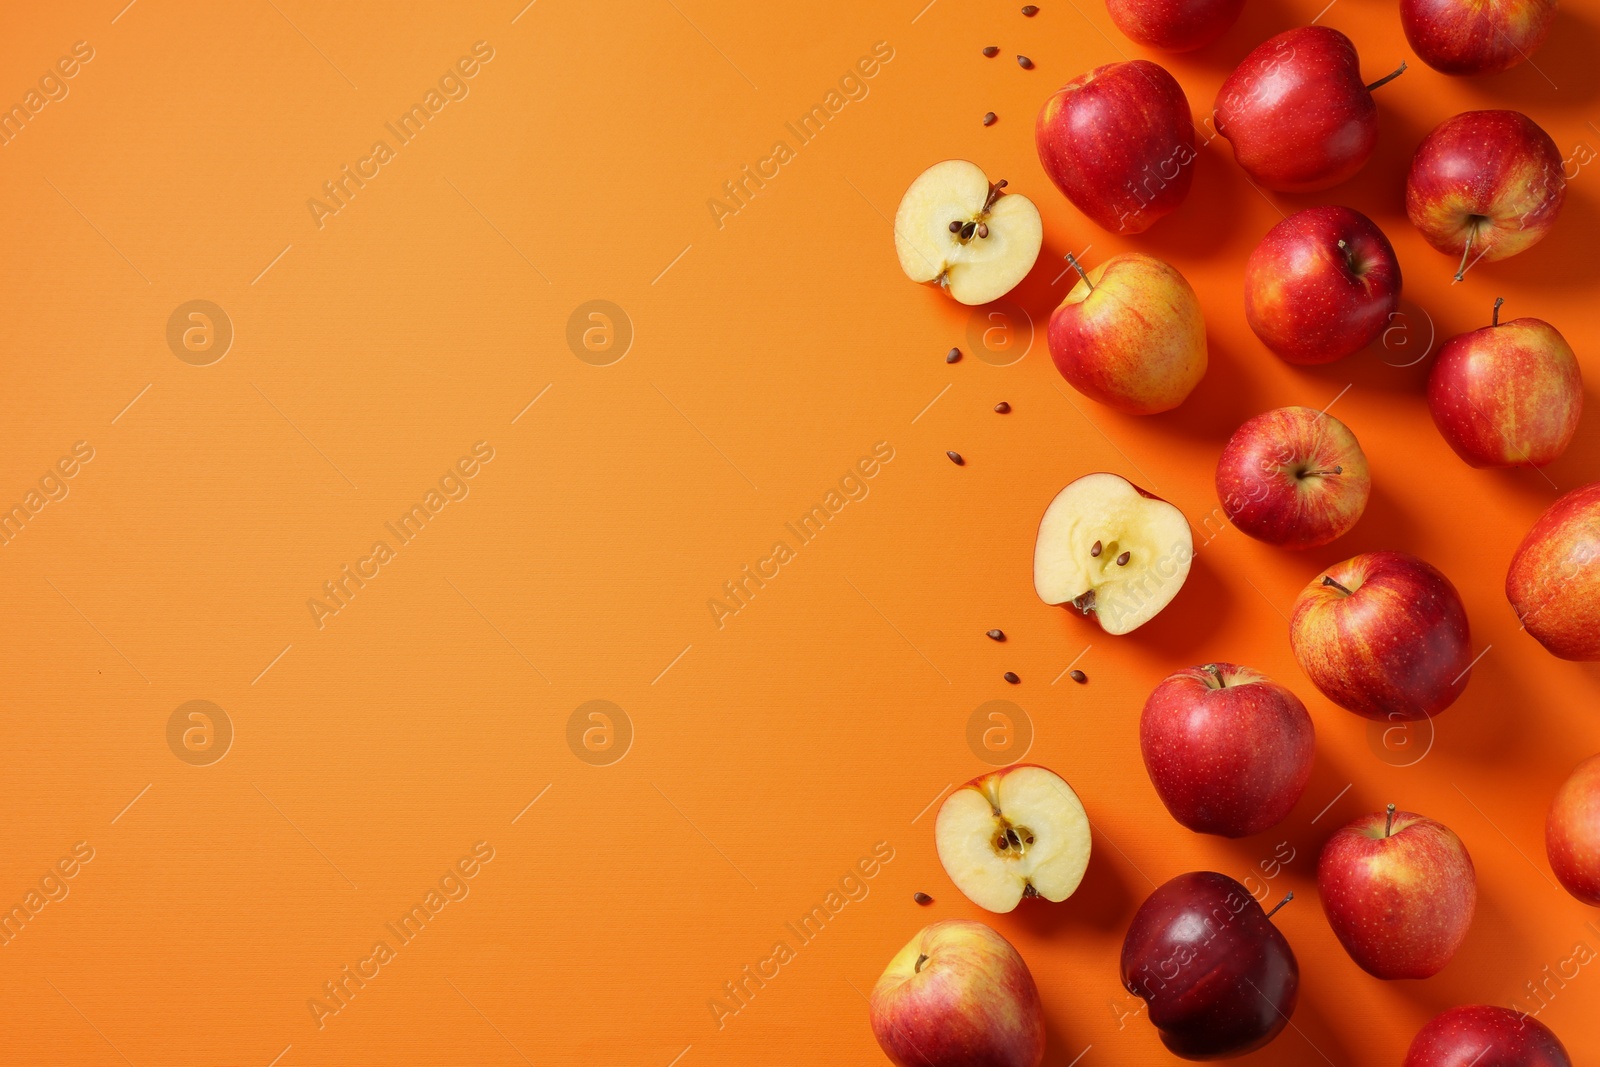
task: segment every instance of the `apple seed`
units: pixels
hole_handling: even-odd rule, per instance
[[[1103,546],[1101,541],[1098,540],[1091,546],[1090,553],[1091,558],[1097,558],[1103,553]]]
[[[993,409],[996,413],[1005,414],[1010,412],[1011,408],[1008,402],[1003,401],[996,404]]]
[[[1021,13],[1026,17],[1030,18],[1034,16],[1038,13],[1039,9],[1036,5],[1027,5],[1021,8]]]
[[[959,466],[964,464],[964,458],[957,452],[953,450],[947,450],[946,455],[952,462]]]
[[[1077,669],[1070,670],[1069,676],[1072,680],[1080,684],[1086,684],[1088,679],[1085,673],[1081,670]]]
[[[981,53],[987,58],[992,58],[1000,52],[999,47],[990,45],[983,48]]]
[[[933,903],[933,898],[927,894],[921,891],[914,893],[913,899],[918,905],[926,906]]]
[[[1003,676],[1005,681],[1014,685],[1020,683],[1020,677],[1014,672],[1007,671]]]
[[[1002,642],[1006,639],[1003,631],[999,629],[991,629],[986,632],[986,636],[997,642]]]
[[[991,111],[984,114],[982,122],[985,127],[993,125],[996,120],[996,114]]]
[[[1117,557],[1116,562],[1118,566],[1126,566],[1131,558],[1131,552],[1125,551]]]
[[[946,364],[952,364],[958,362],[963,356],[958,348],[951,348],[946,356]]]
[[[1034,66],[1033,61],[1024,55],[1017,55],[1017,62],[1024,70],[1031,70]]]

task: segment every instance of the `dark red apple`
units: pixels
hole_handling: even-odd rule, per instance
[[[1237,162],[1257,183],[1278,191],[1303,192],[1328,188],[1351,178],[1371,156],[1377,142],[1378,112],[1370,92],[1400,74],[1405,66],[1369,85],[1363,82],[1356,48],[1346,35],[1325,26],[1307,26],[1289,30],[1264,42],[1249,53],[1219,89],[1214,110],[1216,131],[1231,142]]]
[[[1036,121],[1036,143],[1043,169],[1070,201],[1098,225],[1115,233],[1141,233],[1182,203],[1191,187],[1195,154],[1194,127],[1189,105],[1180,85],[1164,68],[1146,59],[1099,66],[1062,87],[1046,101]]]
[[[1485,1005],[1466,1005],[1447,1009],[1425,1025],[1414,1037],[1401,1067],[1572,1067],[1572,1062],[1561,1042],[1547,1026],[1525,1013],[1502,1007]]]
[[[1197,49],[1213,42],[1235,23],[1243,8],[1244,0],[1106,0],[1107,9],[1112,20],[1123,33],[1137,43],[1160,51],[1181,52]]]
[[[1266,412],[1245,422],[1229,439],[1220,458],[1215,477],[1216,490],[1228,520],[1249,536],[1272,544],[1299,549],[1324,545],[1349,531],[1360,520],[1370,496],[1371,484],[1367,461],[1353,433],[1332,415],[1303,407],[1289,407]]]
[[[1145,766],[1160,798],[1175,819],[1190,830],[1238,838],[1264,831],[1283,820],[1302,796],[1311,772],[1315,750],[1314,725],[1302,702],[1291,692],[1254,670],[1229,663],[1214,663],[1178,671],[1156,686],[1144,706],[1140,723],[1140,743]]]
[[[1216,872],[1192,872],[1175,877],[1155,890],[1138,909],[1127,932],[1121,954],[1121,978],[1127,990],[1147,1001],[1150,1022],[1157,1027],[1163,1044],[1176,1055],[1194,1060],[1238,1056],[1265,1045],[1287,1026],[1297,1001],[1299,968],[1289,943],[1242,884]]]
[[[1558,0],[1400,0],[1399,9],[1404,34],[1417,55],[1432,68],[1449,75],[1483,75],[1505,71],[1528,59],[1545,41],[1557,12]]]
[[[1245,310],[1248,323],[1265,345],[1286,361],[1298,364],[1324,364],[1359,351],[1381,335],[1399,305],[1402,285],[1400,266],[1389,241],[1378,226],[1361,213],[1348,207],[1326,206],[1301,210],[1273,227],[1250,255],[1245,268]]]

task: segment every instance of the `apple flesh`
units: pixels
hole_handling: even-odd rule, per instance
[[[1034,562],[1035,591],[1048,605],[1067,604],[1093,618],[1107,634],[1125,634],[1148,622],[1175,597],[1187,578],[1194,552],[1190,525],[1179,509],[1112,473],[1093,473],[1077,479],[1058,493],[1046,510],[1039,527]]]
[[[1572,1061],[1559,1039],[1546,1025],[1530,1015],[1504,1007],[1484,1005],[1464,1005],[1448,1009],[1435,1017],[1415,1035],[1401,1067],[1572,1067]]]
[[[1194,127],[1189,105],[1180,85],[1164,68],[1146,59],[1099,66],[1066,84],[1046,101],[1036,120],[1036,144],[1043,168],[1063,194],[1098,226],[1119,233],[1136,235],[1179,206],[1189,193],[1195,156]]]
[[[1572,491],[1561,497],[1540,517],[1513,555],[1506,581],[1506,595],[1524,627],[1543,647],[1564,660],[1600,661],[1600,481]]]
[[[1562,885],[1575,897],[1586,904],[1600,906],[1600,755],[1594,755],[1580,763],[1557,792],[1546,819],[1546,849],[1551,868]]]
[[[1026,196],[1005,193],[1005,180],[991,184],[979,166],[964,160],[946,160],[927,169],[915,179],[901,200],[894,223],[896,249],[902,269],[912,281],[934,284],[962,304],[977,305],[997,300],[1017,285],[1031,270],[1042,246],[1043,228],[1038,209]]]
[[[1440,123],[1418,146],[1407,175],[1406,208],[1408,218],[1435,250],[1461,258],[1455,277],[1458,282],[1476,262],[1496,262],[1526,250],[1543,238],[1555,222],[1565,198],[1564,159],[1549,135],[1530,118],[1514,110],[1486,110],[1461,113]]]
[[[1184,52],[1204,47],[1217,39],[1236,22],[1244,6],[1244,0],[1106,0],[1107,12],[1121,32],[1138,44],[1161,51]]]
[[[1288,942],[1244,886],[1219,872],[1190,872],[1164,883],[1140,906],[1124,939],[1120,967],[1123,986],[1147,1002],[1150,1021],[1157,1028],[1164,1046],[1180,1057],[1196,1060],[1237,1056],[1264,1046],[1287,1026],[1297,1001],[1299,969]]]
[[[1262,343],[1289,363],[1308,365],[1330,363],[1360,350],[1381,336],[1399,305],[1402,283],[1400,267],[1391,244],[1376,223],[1349,207],[1327,206],[1304,209],[1275,225],[1252,252],[1245,267],[1245,308],[1247,321]]]
[[[1067,782],[1048,769],[1033,765],[1017,765],[978,777],[952,792],[940,808],[935,827],[936,846],[942,866],[960,891],[979,906],[997,914],[1012,911],[1023,898],[1038,897],[1051,901],[1063,901],[1077,889],[1087,868],[1091,850],[1091,829],[1082,804]]]
[[[1315,748],[1313,723],[1303,704],[1293,693],[1254,670],[1229,663],[1214,663],[1177,671],[1158,685],[1147,700],[1140,719],[1140,744],[1145,766],[1162,802],[1177,821],[1192,831],[1238,838],[1261,832],[1283,821],[1302,796],[1312,770]]]
[[[1182,274],[1168,264],[1141,252],[1117,254],[1086,273],[1071,259],[1081,278],[1050,317],[1047,336],[1052,359],[1061,375],[1083,395],[1129,414],[1154,414],[1178,407],[1204,377],[1208,361],[1204,319],[1197,295]]]
[[[1464,605],[1450,580],[1429,564],[1404,552],[1366,552],[1327,569],[1301,591],[1292,609],[1290,631],[1292,649],[1302,669],[1326,698],[1346,709],[1375,720],[1408,721],[1434,716],[1454,702],[1469,682],[1472,664],[1470,632]]]
[[[1216,490],[1228,520],[1245,534],[1268,543],[1296,550],[1324,545],[1347,533],[1361,518],[1370,496],[1371,481],[1366,458],[1351,430],[1331,415],[1304,407],[1287,407],[1263,413],[1247,421],[1230,437],[1219,460],[1215,478]]]
[[[1305,192],[1329,188],[1354,176],[1371,156],[1377,141],[1378,115],[1371,91],[1400,74],[1406,66],[1369,85],[1363,83],[1356,48],[1347,36],[1326,26],[1293,28],[1270,39],[1253,49],[1220,87],[1214,110],[1216,131],[1231,142],[1237,163],[1259,184],[1282,192]]]
[[[872,1030],[884,1052],[898,1067],[1036,1067],[1042,1061],[1046,1038],[1042,1004],[1030,971],[1013,946],[998,933],[978,921],[950,920],[926,926],[894,956],[874,987],[868,1003]]]
[[[1507,71],[1530,57],[1545,41],[1558,10],[1558,0],[1400,0],[1399,11],[1405,36],[1417,56],[1434,69],[1449,75],[1484,75]]]

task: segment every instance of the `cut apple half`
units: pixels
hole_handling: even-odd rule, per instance
[[[894,223],[896,248],[902,269],[913,281],[937,285],[962,304],[979,305],[1001,298],[1031,271],[1042,245],[1042,221],[1037,207],[1025,196],[1005,192],[1006,181],[990,183],[982,169],[966,160],[948,160],[935,164],[916,178],[903,196]]]
[[[959,890],[979,906],[997,914],[1012,911],[1025,896],[1060,902],[1073,894],[1083,877],[1091,854],[1091,829],[1082,803],[1067,782],[1050,770],[1036,765],[1016,765],[980,777],[956,789],[942,804],[935,826],[936,846],[941,863]]]
[[[1055,496],[1042,518],[1036,542],[1034,577],[1037,594],[1048,604],[1069,604],[1086,615],[1092,615],[1107,634],[1125,634],[1148,622],[1172,600],[1186,580],[1194,553],[1189,523],[1177,507],[1142,490],[1116,474],[1096,473],[1076,479]]]

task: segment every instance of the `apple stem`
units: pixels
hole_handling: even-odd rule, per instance
[[[1293,891],[1289,891],[1283,899],[1278,902],[1272,910],[1266,913],[1266,918],[1270,919],[1275,914],[1284,906],[1295,898]]]
[[[1342,474],[1342,464],[1331,469],[1313,470],[1304,472],[1300,477],[1323,476],[1329,476]]]
[[[1069,252],[1065,254],[1069,263],[1088,286],[1092,292],[1094,287],[1088,278],[1086,273],[1077,260],[1073,253]]]
[[[1321,583],[1326,586],[1331,586],[1337,589],[1346,596],[1354,595],[1352,591],[1331,577],[1329,576],[1324,576]]]
[[[1492,321],[1491,325],[1497,327],[1499,324],[1499,317],[1500,309],[1504,301],[1504,297],[1497,297],[1494,304],[1492,316]]]
[[[920,954],[914,966],[914,973],[919,973],[922,967],[929,957],[925,954]]]
[[[1403,61],[1400,66],[1396,70],[1384,77],[1366,86],[1367,91],[1371,92],[1393,80],[1402,74],[1407,68],[1407,64]]]
[[[1469,229],[1467,238],[1464,246],[1462,258],[1454,278],[1458,282],[1462,281],[1466,272],[1469,268],[1468,257],[1473,239],[1476,233],[1476,225]]]
[[[1215,663],[1208,663],[1199,668],[1210,675],[1216,682],[1215,688],[1226,688],[1226,684],[1219,669]]]
[[[981,210],[980,214],[986,214],[997,200],[1004,194],[1003,190],[1008,184],[1007,180],[1002,179],[991,186],[989,193]]]
[[[1392,830],[1396,809],[1396,805],[1392,803],[1388,803],[1386,813],[1385,838],[1392,836]]]

